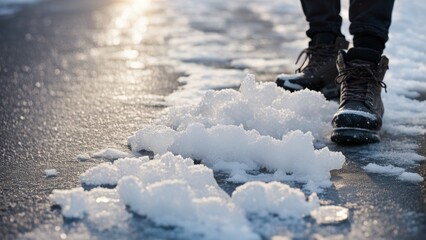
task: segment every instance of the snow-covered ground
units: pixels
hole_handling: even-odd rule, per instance
[[[133,215],[146,217],[161,227],[176,227],[188,235],[213,239],[259,239],[263,236],[253,223],[263,218],[275,218],[296,221],[305,218],[314,219],[318,224],[339,222],[348,219],[348,210],[341,206],[321,206],[317,194],[332,185],[330,170],[342,168],[345,160],[343,153],[329,151],[330,120],[338,104],[327,100],[319,93],[305,90],[291,94],[269,82],[256,82],[253,73],[264,74],[294,71],[294,58],[308,44],[305,35],[306,25],[298,1],[286,0],[241,0],[235,1],[213,0],[146,1],[146,9],[168,6],[167,15],[160,19],[152,19],[154,24],[169,22],[158,34],[166,39],[170,49],[167,58],[148,61],[168,62],[185,75],[178,80],[184,84],[175,92],[165,97],[168,107],[158,121],[144,127],[127,140],[133,153],[124,153],[110,148],[97,152],[92,157],[102,157],[109,161],[87,170],[80,178],[82,184],[95,188],[88,189],[54,190],[51,196],[53,202],[61,206],[64,218],[85,219],[90,227],[101,230],[113,228],[125,231],[127,222]],[[426,92],[426,51],[423,45],[426,26],[419,24],[426,10],[426,4],[420,1],[397,0],[389,43],[385,53],[391,61],[386,80],[388,91],[384,96],[386,110],[383,131],[389,139],[394,135],[414,137],[426,134],[426,103],[424,99]],[[361,153],[372,155],[381,162],[365,165],[366,172],[395,176],[403,181],[420,182],[424,179],[412,170],[424,157],[417,154],[417,144],[395,142],[392,150]],[[227,173],[227,181],[242,184],[229,196],[216,182],[213,172]],[[241,14],[249,22],[251,13],[261,17],[263,25],[249,27],[243,22],[235,22],[233,14]],[[342,30],[347,34],[347,4],[345,0],[341,14],[346,20]],[[153,151],[154,159],[139,156],[139,150]],[[294,183],[301,183],[302,189],[294,187]]]

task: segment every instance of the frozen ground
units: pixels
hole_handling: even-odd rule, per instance
[[[127,139],[131,152],[106,147],[86,149],[70,157],[84,162],[93,161],[84,151],[91,151],[90,157],[105,159],[103,163],[96,162],[79,174],[81,186],[67,190],[54,190],[50,196],[52,203],[62,207],[54,212],[66,218],[61,225],[43,224],[21,238],[101,238],[107,236],[130,238],[207,239],[227,238],[254,239],[294,238],[379,239],[421,238],[426,233],[426,219],[424,205],[424,167],[420,167],[425,155],[424,135],[426,131],[424,63],[425,51],[422,47],[422,37],[408,27],[417,23],[426,8],[426,4],[397,1],[390,41],[386,53],[392,61],[386,80],[388,91],[384,98],[386,109],[382,143],[356,147],[338,147],[328,140],[330,129],[329,121],[337,106],[335,102],[326,101],[320,94],[307,91],[288,93],[270,83],[276,73],[294,71],[293,59],[307,44],[304,34],[306,27],[298,1],[229,1],[211,0],[205,1],[127,1],[116,6],[120,14],[113,15],[111,28],[92,40],[105,47],[81,51],[76,57],[82,60],[93,57],[108,56],[118,62],[124,62],[130,71],[148,70],[154,66],[167,66],[179,72],[179,87],[169,94],[154,94],[142,97],[141,103],[161,107],[162,111],[156,111],[152,121],[141,126],[137,118],[127,121],[140,129]],[[144,38],[154,39],[168,47],[163,54],[141,57],[136,45],[147,44]],[[133,102],[124,92],[112,97],[118,101]],[[94,12],[93,19],[100,18],[103,14]],[[109,52],[108,46],[114,46],[117,51]],[[343,15],[347,20],[346,7],[344,3]]]

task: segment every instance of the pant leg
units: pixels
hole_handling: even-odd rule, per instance
[[[394,0],[351,0],[350,3],[349,14],[349,18],[351,22],[350,29],[350,33],[355,36],[355,38],[359,35],[368,35],[373,36],[380,39],[385,42],[388,40],[388,31],[391,24],[391,18],[394,4]]]
[[[340,0],[301,0],[303,11],[307,20],[309,24],[309,28],[306,33],[308,37],[312,38],[318,33],[331,33],[337,36],[343,36],[341,33],[341,29],[342,19],[340,15]],[[369,1],[375,1],[371,0]]]

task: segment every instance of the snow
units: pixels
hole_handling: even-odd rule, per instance
[[[52,177],[57,175],[58,173],[56,169],[46,169],[44,172],[47,178],[48,177]]]
[[[115,149],[111,148],[107,148],[105,149],[104,149],[92,154],[91,157],[94,158],[102,158],[108,160],[115,160],[121,158],[130,157],[133,155],[129,155],[131,154]]]
[[[276,138],[281,139],[283,135],[291,131],[298,130],[305,132],[310,132],[318,139],[325,139],[331,130],[330,121],[338,105],[334,102],[326,101],[322,94],[313,91],[305,90],[293,93],[289,92],[277,87],[274,83],[256,83],[254,75],[248,75],[241,83],[239,91],[230,89],[219,91],[208,91],[203,95],[201,100],[198,104],[187,106],[181,106],[169,109],[167,118],[160,121],[175,129],[184,129],[188,124],[197,122],[209,127],[216,125],[242,125],[245,129],[250,130],[254,129],[263,135],[268,135]]]
[[[263,183],[265,182],[252,181],[236,188],[236,189],[232,194],[232,198],[234,202],[248,213],[262,216],[266,216],[270,214],[276,214],[282,218],[301,218],[310,214],[311,211],[319,207],[319,200],[316,194],[312,193],[309,197],[307,202],[305,195],[301,190],[289,187],[288,185],[277,182]]]
[[[199,160],[215,170],[230,171],[229,181],[243,182],[249,177],[244,171],[255,170],[264,167],[274,172],[268,175],[263,175],[263,180],[292,180],[307,184],[305,189],[320,192],[322,188],[331,186],[330,171],[334,169],[340,169],[344,162],[344,156],[340,153],[332,152],[326,147],[316,151],[313,143],[315,138],[325,139],[330,129],[329,120],[337,104],[327,101],[320,93],[306,90],[294,93],[290,93],[280,88],[276,87],[274,83],[256,83],[253,75],[248,75],[242,83],[239,91],[229,89],[218,91],[207,91],[197,105],[170,108],[166,117],[160,121],[169,125],[147,125],[129,138],[128,142],[133,152],[148,150],[158,154],[163,154],[169,151],[175,154]]]
[[[78,155],[77,155],[76,159],[80,161],[86,161],[90,159],[90,156],[89,156],[85,154],[80,154]]]
[[[368,172],[375,173],[390,175],[398,175],[402,174],[405,170],[404,168],[396,167],[392,165],[382,166],[373,163],[369,163],[369,164],[362,168]]]
[[[299,130],[287,133],[281,140],[261,135],[255,130],[245,130],[242,126],[226,125],[218,125],[208,128],[199,123],[190,124],[184,131],[175,131],[166,127],[161,131],[162,134],[168,132],[167,136],[163,135],[159,137],[168,139],[168,144],[164,150],[164,144],[158,146],[146,140],[145,134],[151,136],[158,130],[158,126],[152,128],[148,126],[129,138],[129,144],[133,151],[150,150],[157,154],[164,154],[160,150],[174,152],[172,153],[195,159],[199,159],[208,166],[216,170],[231,171],[231,178],[242,171],[239,170],[254,170],[264,167],[274,172],[280,170],[285,173],[291,173],[293,180],[305,183],[310,183],[312,187],[327,187],[331,186],[330,177],[330,170],[342,168],[345,158],[341,153],[332,152],[326,147],[316,151],[313,144],[314,137],[309,132],[305,134]]]
[[[217,184],[213,176],[212,170],[202,165],[194,165],[192,160],[167,153],[150,161],[145,157],[130,159],[121,159],[109,165],[110,169],[114,167],[125,176],[119,178],[117,186],[112,189],[96,188],[86,192],[81,188],[69,190],[54,190],[50,198],[61,206],[63,215],[68,218],[86,218],[90,223],[103,228],[118,227],[129,218],[129,213],[125,210],[127,205],[131,212],[148,217],[159,225],[166,226],[179,226],[190,232],[216,234],[209,236],[213,239],[222,236],[233,238],[240,237],[244,239],[258,239],[257,235],[252,232],[243,211],[234,204],[231,199]],[[104,180],[108,180],[111,174],[98,166],[88,170],[90,176],[97,172],[96,176]],[[99,181],[99,185],[107,182]]]
[[[411,182],[423,182],[424,180],[424,178],[417,173],[407,172],[403,172],[398,178],[401,180]]]
[[[396,167],[392,165],[382,166],[372,163],[371,163],[364,167],[363,167],[367,172],[376,173],[394,176],[398,176],[398,179],[403,181],[414,182],[420,182],[424,181],[424,178],[419,175],[418,173],[406,172],[404,168]]]
[[[117,160],[113,163],[108,162],[100,164],[99,165],[89,169],[84,173],[80,177],[80,181],[85,184],[90,185],[116,185],[119,179],[123,176],[133,175],[138,174],[138,170],[141,164],[150,160],[148,157],[143,157],[141,158],[125,158]]]
[[[248,215],[276,215],[284,219],[299,219],[311,215],[311,211],[319,208],[319,200],[315,192],[307,198],[301,190],[279,182],[272,182],[268,183],[256,181],[246,183],[236,188],[231,197],[221,189],[214,178],[212,170],[204,165],[194,165],[193,160],[168,153],[157,155],[151,160],[146,157],[120,159],[112,163],[105,163],[91,168],[82,175],[81,182],[87,184],[87,176],[97,179],[96,183],[92,180],[93,185],[116,184],[111,188],[96,187],[86,191],[80,187],[69,190],[54,190],[50,197],[53,202],[61,206],[63,217],[71,219],[83,219],[99,230],[114,228],[124,229],[132,213],[147,217],[160,226],[175,226],[185,229],[188,234],[206,234],[206,239],[224,238],[229,239],[261,239],[250,227]],[[328,210],[328,215],[333,215],[336,210]],[[111,183],[108,179],[115,179]]]

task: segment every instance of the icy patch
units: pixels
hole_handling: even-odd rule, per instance
[[[46,169],[44,172],[46,177],[52,177],[57,175],[58,173],[56,169]]]
[[[404,172],[397,178],[404,181],[413,182],[423,182],[424,180],[424,178],[419,175],[420,174],[409,172]]]
[[[85,154],[80,154],[76,156],[77,160],[82,161],[86,161],[90,159],[90,156],[89,156]]]
[[[311,212],[311,216],[315,219],[318,224],[332,224],[341,222],[347,220],[349,215],[349,210],[346,208],[338,206],[322,206],[320,207],[315,209]]]
[[[276,214],[282,218],[301,218],[310,214],[312,210],[319,207],[319,200],[316,194],[314,193],[310,195],[307,202],[303,192],[298,189],[289,187],[288,185],[277,182],[263,183],[265,182],[250,182],[236,188],[236,189],[232,194],[232,200],[249,214],[253,214],[261,216],[267,216],[271,214]]]
[[[92,154],[91,157],[94,158],[101,158],[112,161],[120,158],[130,157],[133,155],[129,155],[131,154],[115,149],[111,148],[107,148],[102,150],[101,150],[98,152]]]

